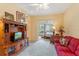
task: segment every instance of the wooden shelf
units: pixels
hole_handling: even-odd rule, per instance
[[[28,35],[25,35],[26,31],[26,24],[24,24],[14,21],[5,19],[1,19],[3,20],[0,20],[0,25],[1,23],[0,28],[0,44],[1,42],[0,47],[0,55],[2,56],[15,55],[20,52],[21,52],[21,50],[25,49],[23,48],[27,46],[25,46],[26,42],[26,37],[24,37]],[[11,36],[13,32],[22,32],[22,39],[18,41],[14,42],[12,42],[10,36]],[[8,48],[13,48],[14,46],[14,51],[11,52],[13,53],[9,52],[12,54],[9,54],[8,50],[10,49]],[[22,45],[22,49],[21,47]]]

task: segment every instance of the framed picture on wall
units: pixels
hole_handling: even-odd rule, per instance
[[[5,18],[8,20],[14,20],[14,15],[10,13],[6,12],[5,13]]]
[[[25,14],[21,12],[17,11],[16,12],[16,21],[19,22],[24,23],[25,21]]]

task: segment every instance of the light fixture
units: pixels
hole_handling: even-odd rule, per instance
[[[47,9],[49,7],[47,3],[43,3],[45,4],[42,4],[42,8],[43,7]]]
[[[56,29],[54,25],[53,27],[54,31]]]
[[[36,6],[39,8],[43,8],[46,9],[50,7],[48,5],[50,4],[46,3],[36,3],[31,5]]]

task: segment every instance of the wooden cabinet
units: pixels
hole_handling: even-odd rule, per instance
[[[5,19],[1,19],[0,22],[0,55],[2,56],[15,55],[21,51],[25,46],[26,48],[26,38],[27,36],[25,35],[26,31],[26,24],[24,24],[14,21]],[[11,36],[13,32],[22,32],[22,38],[20,40],[13,42],[11,40]],[[25,36],[26,36],[26,37],[25,37]]]

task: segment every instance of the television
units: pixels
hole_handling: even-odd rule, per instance
[[[11,36],[11,41],[16,41],[20,39],[22,39],[22,32],[14,32]]]
[[[15,32],[15,39],[14,37],[15,40],[23,38],[22,37],[22,32]]]

